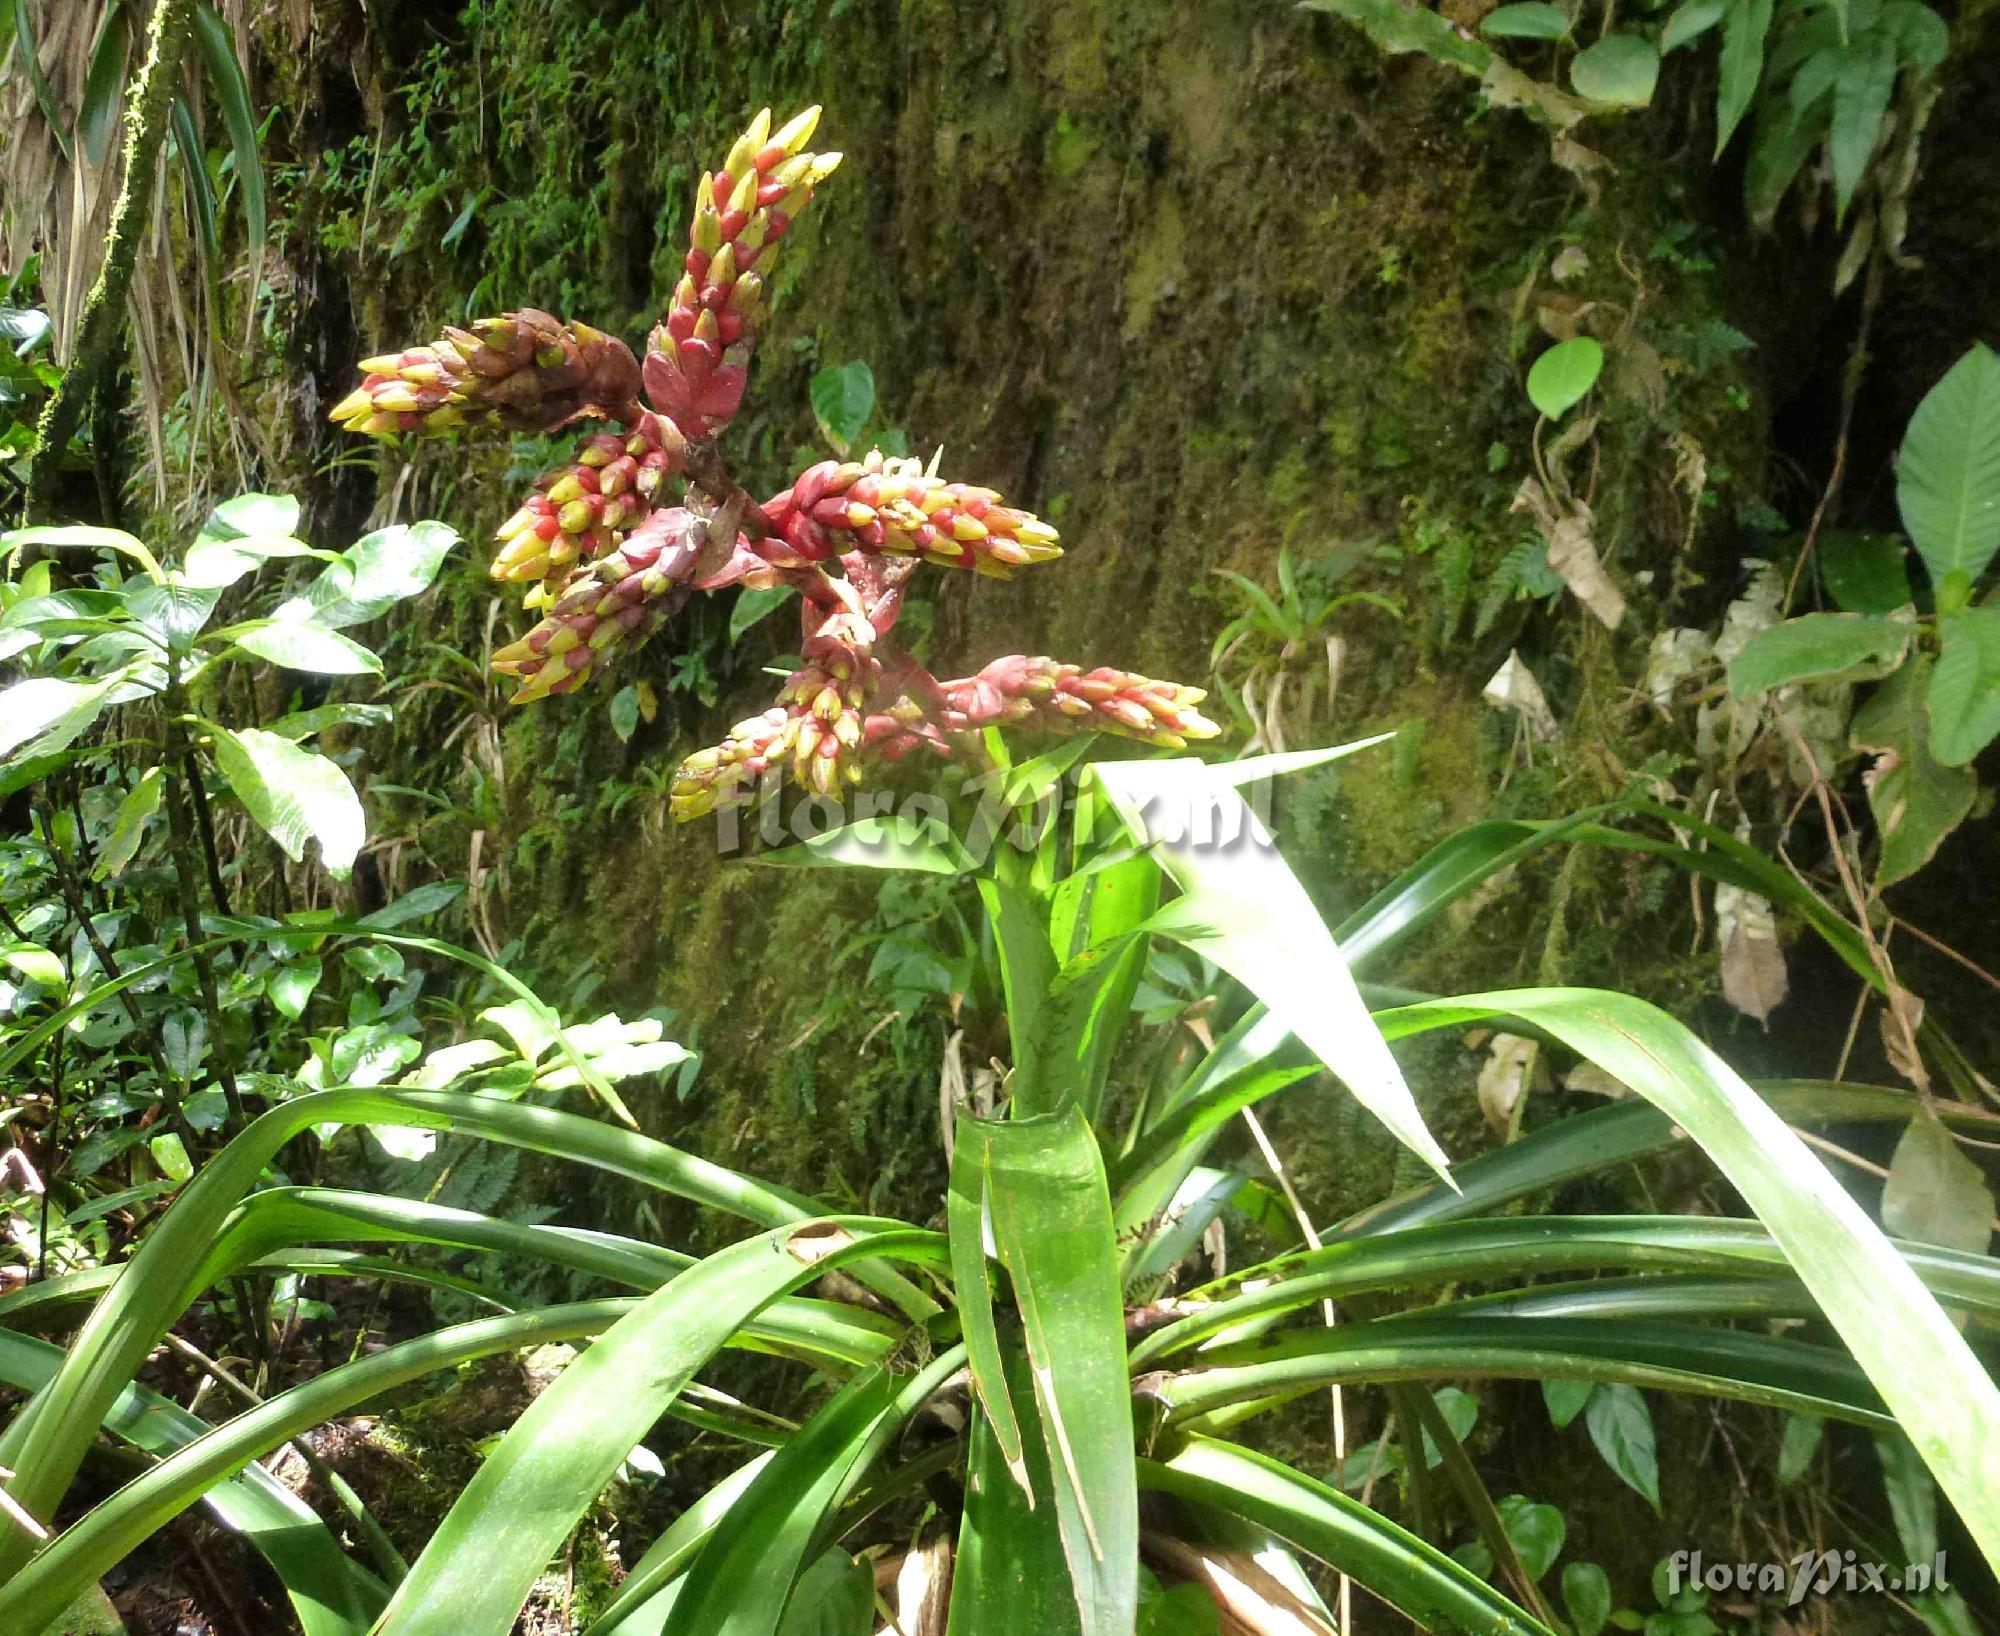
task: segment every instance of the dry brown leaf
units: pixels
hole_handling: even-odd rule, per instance
[[[1223,1636],[1333,1636],[1333,1628],[1283,1582],[1247,1554],[1201,1547],[1149,1531],[1144,1538],[1145,1553],[1177,1577],[1201,1585],[1217,1604]]]
[[[1783,951],[1778,941],[1774,913],[1767,899],[1721,882],[1715,888],[1715,907],[1724,998],[1739,1011],[1763,1023],[1788,994],[1788,974]]]
[[[1559,727],[1538,680],[1516,651],[1511,649],[1508,658],[1489,680],[1482,691],[1482,698],[1497,708],[1516,713],[1531,737],[1538,741],[1549,742],[1558,737]]]
[[[1478,1075],[1476,1088],[1479,1105],[1489,1128],[1505,1138],[1517,1128],[1521,1104],[1532,1084],[1539,1056],[1539,1045],[1535,1040],[1499,1032],[1489,1042],[1487,1058]]]

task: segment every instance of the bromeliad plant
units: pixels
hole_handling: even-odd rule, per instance
[[[1557,988],[1433,1001],[1361,990],[1353,979],[1465,893],[1547,845],[1582,842],[1636,849],[1793,902],[1804,890],[1723,832],[1696,834],[1701,850],[1596,822],[1479,825],[1436,850],[1330,934],[1237,791],[1342,751],[1209,766],[1183,759],[1084,766],[1080,797],[1021,847],[875,817],[776,859],[797,866],[856,860],[974,882],[1003,979],[1012,1056],[1003,1118],[953,1117],[944,1230],[841,1215],[647,1138],[559,1110],[448,1088],[455,1064],[412,1084],[321,1089],[268,1111],[200,1172],[123,1267],[7,1297],[0,1364],[39,1393],[0,1440],[13,1503],[48,1520],[101,1426],[160,1459],[41,1548],[7,1539],[5,1606],[32,1632],[167,1520],[204,1501],[272,1557],[311,1636],[504,1636],[550,1557],[662,1416],[740,1440],[745,1460],[656,1540],[587,1629],[596,1635],[1024,1630],[1127,1636],[1144,1605],[1150,1630],[1329,1631],[1334,1623],[1298,1559],[1317,1558],[1433,1629],[1548,1632],[1547,1553],[1525,1553],[1420,1382],[1511,1376],[1696,1392],[1907,1434],[1990,1560],[2000,1548],[1997,1393],[1944,1308],[1984,1330],[2000,1319],[2000,1270],[1986,1257],[1889,1242],[1803,1146],[1786,1121],[1930,1119],[1913,1097],[1866,1087],[1787,1083],[1755,1092],[1664,1013],[1617,993]],[[1178,1288],[1175,1276],[1208,1224],[1258,1184],[1209,1156],[1233,1118],[1330,1067],[1403,1143],[1443,1169],[1386,1041],[1503,1014],[1597,1063],[1638,1095],[1549,1128],[1220,1280]],[[149,1351],[217,1280],[289,1273],[466,1280],[380,1253],[399,1244],[516,1255],[600,1279],[627,1293],[454,1324],[334,1368],[212,1428],[132,1386]],[[559,1340],[592,1343],[504,1435],[414,1564],[360,1567],[291,1504],[289,1529],[256,1528],[278,1498],[251,1459],[410,1380],[470,1358]],[[644,1241],[334,1189],[259,1186],[264,1167],[299,1132],[339,1124],[427,1128],[546,1152],[736,1216],[758,1231],[699,1262]],[[1386,1384],[1406,1448],[1434,1443],[1504,1592],[1373,1508],[1239,1443],[1240,1427],[1321,1388]],[[1516,1201],[1691,1139],[1704,1148],[1760,1219],[1516,1217]],[[1163,940],[1200,955],[1244,985],[1201,1059],[1134,1097],[1125,1068],[1147,954]],[[828,1380],[831,1394],[796,1430],[703,1388],[697,1377],[726,1346],[798,1360]],[[1042,808],[1086,744],[998,770],[1013,805]],[[18,1332],[79,1298],[96,1302],[64,1356]],[[1849,1350],[1768,1328],[1771,1318],[1824,1318]],[[1867,954],[1822,911],[1816,924],[1865,979]],[[1991,1130],[1992,1115],[1946,1108],[1949,1123]],[[871,1589],[893,1586],[889,1625]]]
[[[995,572],[1053,553],[1053,537],[988,498],[887,460],[815,468],[761,508],[718,472],[708,439],[736,406],[753,301],[738,297],[824,161],[802,155],[809,119],[771,136],[762,116],[720,172],[704,176],[689,277],[648,359],[650,410],[628,401],[636,367],[608,337],[524,313],[379,368],[341,415],[378,431],[591,414],[617,422],[508,529],[500,572],[533,577],[548,617],[509,658],[537,694],[571,690],[697,588],[773,576],[806,596],[806,666],[773,710],[684,766],[672,803],[682,817],[748,798],[771,768],[818,794],[850,784],[870,759],[977,744],[1004,813],[1041,814],[1023,829],[868,817],[773,860],[913,870],[976,885],[1010,1041],[999,1117],[952,1108],[944,1229],[840,1214],[657,1141],[547,1105],[469,1092],[454,1058],[415,1084],[327,1084],[267,1110],[202,1168],[121,1267],[7,1297],[0,1361],[36,1394],[0,1438],[15,1528],[0,1531],[0,1597],[13,1624],[35,1632],[155,1530],[203,1501],[272,1559],[309,1636],[505,1636],[549,1559],[663,1416],[741,1441],[744,1463],[673,1521],[589,1624],[591,1636],[1041,1632],[1128,1636],[1135,1631],[1332,1629],[1301,1556],[1353,1578],[1428,1628],[1549,1633],[1553,1619],[1512,1536],[1421,1380],[1511,1376],[1702,1392],[1906,1433],[1989,1560],[2000,1560],[2000,1397],[1944,1306],[1984,1327],[2000,1315],[2000,1271],[1984,1257],[1891,1243],[1801,1143],[1786,1119],[1983,1120],[1866,1087],[1750,1087],[1670,1017],[1615,992],[1551,989],[1439,999],[1364,993],[1353,975],[1496,873],[1558,842],[1630,847],[1796,907],[1865,981],[1882,982],[1855,932],[1731,835],[1670,813],[1698,850],[1589,815],[1556,824],[1484,823],[1445,844],[1331,933],[1239,791],[1344,750],[1206,765],[1192,758],[1083,763],[1089,739],[1019,763],[994,727],[1101,729],[1172,749],[1207,732],[1188,689],[1015,657],[957,684],[930,681],[893,647],[894,604],[911,554]],[[355,1248],[399,1245],[509,1254],[599,1279],[625,1294],[450,1324],[323,1372],[214,1427],[162,1406],[136,1382],[151,1350],[218,1280],[299,1272],[466,1280]],[[477,1356],[554,1341],[589,1344],[501,1438],[413,1564],[382,1550],[367,1570],[271,1493],[257,1456],[406,1382]],[[284,1146],[306,1131],[352,1125],[440,1131],[544,1152],[748,1221],[757,1231],[700,1261],[641,1240],[335,1189],[267,1185]],[[1202,1230],[1254,1184],[1208,1159],[1228,1121],[1327,1069],[1441,1179],[1219,1281],[1182,1288],[1177,1275]],[[1447,1171],[1389,1042],[1503,1015],[1594,1062],[1637,1097]],[[1387,1384],[1407,1449],[1432,1441],[1507,1593],[1362,1502],[1241,1444],[1236,1428],[1325,1386]],[[1705,1149],[1757,1220],[1526,1218],[1497,1214],[1525,1195],[1685,1139]],[[1241,985],[1201,1059],[1132,1095],[1128,1048],[1149,957],[1174,943]],[[799,1361],[832,1388],[796,1428],[705,1388],[697,1377],[729,1346]],[[158,1460],[37,1549],[102,1429]],[[62,1356],[16,1332],[69,1298],[93,1305]],[[0,1056],[10,1069],[103,997],[83,995]],[[690,483],[681,507],[657,507],[638,476],[653,454]],[[1847,1351],[1763,1327],[1773,1316],[1823,1318]],[[1503,1293],[1426,1306],[1426,1291],[1478,1282]],[[1527,1282],[1594,1272],[1583,1287]]]
[[[640,363],[617,337],[530,309],[448,330],[439,341],[365,361],[363,383],[331,412],[338,423],[375,436],[450,434],[462,428],[549,431],[574,422],[602,423],[499,529],[492,577],[527,587],[526,606],[547,610],[535,628],[494,655],[494,669],[522,678],[517,703],[569,692],[649,639],[696,591],[795,589],[802,598],[802,662],[768,712],[740,723],[722,744],[688,758],[673,782],[672,809],[683,820],[751,799],[768,772],[824,796],[861,783],[868,763],[899,760],[917,749],[945,755],[998,724],[1085,727],[1176,748],[1217,731],[1197,710],[1202,692],[1124,672],[1012,655],[964,679],[939,681],[894,640],[906,582],[920,562],[1001,578],[1061,555],[1056,530],[987,489],[942,480],[919,461],[872,452],[860,460],[818,462],[760,505],[733,478],[715,442],[740,407],[780,241],[842,156],[807,151],[820,111],[812,107],[774,131],[765,109],[698,188],[684,273]],[[680,504],[668,504],[667,483],[685,478]]]

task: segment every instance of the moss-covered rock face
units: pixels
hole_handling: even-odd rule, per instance
[[[936,575],[910,622],[946,673],[1019,649],[1206,681],[1213,635],[1236,609],[1210,571],[1225,566],[1269,583],[1280,546],[1308,573],[1358,544],[1361,564],[1341,583],[1394,604],[1352,603],[1326,625],[1345,645],[1332,707],[1318,650],[1296,663],[1297,732],[1322,740],[1403,726],[1403,739],[1288,796],[1291,851],[1331,911],[1347,907],[1449,829],[1494,809],[1542,813],[1608,795],[1653,749],[1643,713],[1602,711],[1572,743],[1528,751],[1478,690],[1514,644],[1527,651],[1559,711],[1614,693],[1658,622],[1694,617],[1734,592],[1738,500],[1757,497],[1763,436],[1738,363],[1713,361],[1693,340],[1723,316],[1700,213],[1645,148],[1659,125],[1599,133],[1622,171],[1596,208],[1526,121],[1480,111],[1466,83],[1410,59],[1387,60],[1333,19],[1257,4],[775,4],[730,22],[656,2],[597,17],[545,0],[486,0],[463,8],[404,6],[351,34],[362,102],[307,82],[292,206],[320,303],[351,295],[358,352],[474,311],[534,302],[638,334],[671,284],[697,158],[719,152],[748,106],[825,103],[824,139],[850,156],[798,229],[733,448],[754,484],[780,485],[812,446],[805,387],[813,367],[861,357],[875,369],[886,423],[1062,526],[1067,556],[1006,586]],[[383,781],[447,792],[454,810],[405,814],[435,866],[463,873],[477,837],[492,932],[555,997],[586,974],[621,1008],[667,1004],[708,1055],[693,1098],[650,1115],[707,1154],[837,1196],[922,1212],[937,1198],[933,1085],[943,1020],[893,1021],[863,985],[877,881],[762,871],[720,858],[707,824],[676,832],[662,817],[661,774],[768,693],[761,662],[790,642],[781,614],[731,651],[717,610],[694,611],[620,678],[452,736],[467,701],[446,690],[410,695],[393,743],[368,752]],[[1612,644],[1574,605],[1486,598],[1496,570],[1528,535],[1507,504],[1529,467],[1533,424],[1518,368],[1562,246],[1583,252],[1559,297],[1646,341],[1658,365],[1610,391],[1599,425],[1593,502],[1640,641]],[[1421,975],[1457,985],[1565,972],[1591,921],[1517,885]],[[536,454],[423,450],[396,504],[447,516],[478,542],[509,507]],[[471,560],[442,589],[404,661],[442,677],[492,640],[490,591]],[[1389,1152],[1360,1127],[1301,1168],[1329,1179],[1328,1207],[1386,1179]],[[626,745],[610,732],[608,700],[630,678],[650,680],[666,707]],[[1706,451],[1711,497],[1696,529],[1673,479],[1677,433]],[[328,527],[355,525],[378,491],[353,467],[320,494]],[[1581,868],[1562,902],[1629,901],[1622,874]],[[1464,1060],[1434,1064],[1438,1094],[1464,1092]],[[1644,967],[1631,976],[1674,994],[1678,977]],[[330,352],[322,396],[348,383]]]

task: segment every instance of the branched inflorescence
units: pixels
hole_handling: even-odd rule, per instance
[[[688,757],[674,777],[669,804],[681,820],[749,799],[772,774],[823,795],[860,783],[870,761],[894,761],[918,750],[944,754],[989,726],[1101,731],[1175,748],[1218,731],[1199,711],[1202,691],[1117,670],[1011,655],[966,678],[940,682],[902,650],[892,636],[907,579],[923,562],[1001,578],[1061,555],[1056,529],[985,488],[945,481],[916,461],[883,456],[815,464],[760,506],[731,478],[714,442],[740,408],[773,265],[788,228],[842,156],[807,150],[820,114],[814,107],[774,130],[767,109],[736,142],[720,169],[701,174],[684,272],[640,362],[619,338],[530,308],[445,331],[438,341],[365,361],[363,383],[331,412],[336,423],[370,436],[435,435],[467,429],[547,433],[580,421],[588,428],[570,462],[548,472],[498,530],[492,577],[522,586],[540,622],[492,657],[494,670],[520,678],[516,703],[575,690],[605,665],[636,650],[697,591],[788,585],[802,593],[802,661],[769,710],[738,724],[721,744]]]

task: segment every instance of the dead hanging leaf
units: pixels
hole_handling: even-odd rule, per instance
[[[1610,1099],[1621,1099],[1631,1095],[1630,1087],[1593,1063],[1585,1061],[1579,1063],[1563,1077],[1563,1088],[1572,1092],[1604,1096]]]
[[[948,1537],[939,1535],[907,1553],[896,1567],[894,1577],[894,1625],[888,1628],[897,1636],[945,1636],[953,1558]]]
[[[1921,997],[1899,986],[1893,986],[1880,1018],[1880,1032],[1886,1056],[1897,1073],[1921,1090],[1929,1090],[1929,1077],[1915,1041],[1924,1016],[1925,1004]]]
[[[1488,1055],[1479,1072],[1476,1089],[1480,1108],[1490,1129],[1503,1137],[1511,1135],[1518,1127],[1521,1105],[1533,1082],[1539,1055],[1539,1044],[1534,1040],[1501,1032],[1494,1035],[1488,1045]]]
[[[1587,274],[1590,264],[1588,255],[1579,245],[1568,245],[1551,262],[1550,273],[1560,284],[1570,282]]]
[[[1608,629],[1617,629],[1626,611],[1626,600],[1604,570],[1595,545],[1591,510],[1580,501],[1571,501],[1567,508],[1559,509],[1536,478],[1525,478],[1511,509],[1529,512],[1544,537],[1549,565],[1579,599]]]
[[[1657,634],[1650,647],[1643,685],[1649,698],[1663,711],[1672,707],[1678,689],[1706,665],[1712,650],[1712,640],[1704,630],[1688,627],[1666,629]]]
[[[1201,1586],[1216,1604],[1223,1636],[1333,1636],[1333,1630],[1312,1605],[1247,1553],[1200,1546],[1149,1531],[1143,1538],[1144,1554],[1175,1577]]]
[[[1717,883],[1714,897],[1724,998],[1739,1011],[1763,1024],[1788,994],[1788,976],[1784,954],[1778,940],[1774,913],[1767,899],[1725,883]]]
[[[1541,742],[1550,742],[1558,737],[1559,727],[1537,679],[1516,651],[1510,650],[1508,658],[1489,680],[1482,692],[1482,698],[1497,708],[1517,714],[1531,738]]]
[[[1842,295],[1866,266],[1877,240],[1877,222],[1873,203],[1868,203],[1859,213],[1844,247],[1834,275],[1834,293],[1836,297]]]
[[[1557,341],[1571,340],[1581,334],[1588,318],[1596,309],[1598,303],[1569,292],[1550,290],[1540,294],[1536,302],[1536,321],[1544,332]]]
[[[1603,188],[1602,178],[1615,173],[1617,167],[1606,156],[1580,143],[1566,129],[1556,132],[1551,141],[1551,157],[1558,166],[1575,177],[1582,188],[1589,206],[1594,209],[1600,204]]]
[[[1882,1197],[1881,1214],[1884,1227],[1896,1237],[1981,1255],[1988,1250],[1995,1207],[1994,1196],[1980,1168],[1967,1157],[1937,1117],[1927,1111],[1911,1121],[1896,1148]]]
[[[802,1264],[813,1265],[847,1248],[856,1242],[852,1234],[835,1222],[822,1221],[805,1223],[788,1235],[784,1241],[784,1249]]]

